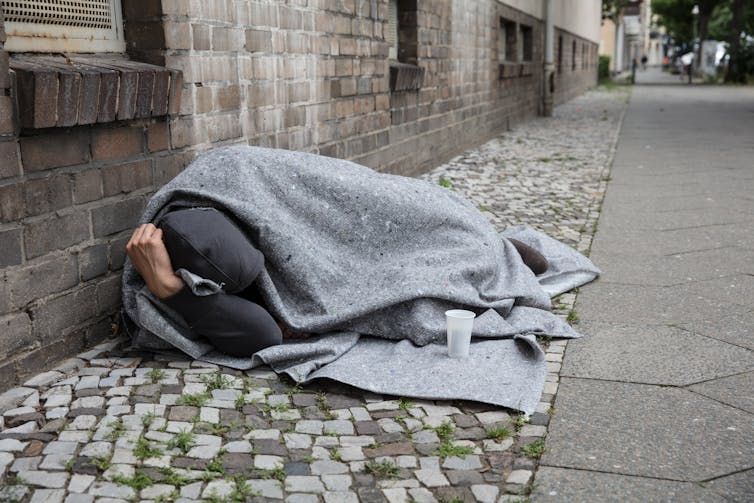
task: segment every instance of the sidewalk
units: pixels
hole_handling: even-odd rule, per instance
[[[591,257],[604,271],[600,280],[581,289],[576,308],[581,321],[577,328],[590,336],[567,344],[555,408],[532,500],[542,502],[754,501],[754,196],[754,88],[691,86],[635,86],[624,122]]]
[[[284,501],[296,503],[477,501],[494,503],[525,499],[541,452],[566,341],[551,341],[547,354],[549,373],[540,405],[528,423],[515,412],[472,402],[436,402],[375,395],[330,382],[297,387],[264,368],[243,372],[185,359],[130,351],[121,339],[98,346],[34,377],[22,386],[0,395],[0,501],[88,503],[115,503],[131,501]],[[627,93],[620,90],[592,92],[557,109],[555,118],[532,120],[435,170],[425,177],[468,195],[499,229],[527,223],[586,252],[590,245]],[[567,318],[576,295],[568,294],[558,299],[557,310]]]

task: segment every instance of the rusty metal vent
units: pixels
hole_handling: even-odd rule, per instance
[[[124,48],[120,0],[0,0],[2,7],[8,39],[4,48],[9,51],[54,52],[122,52]]]

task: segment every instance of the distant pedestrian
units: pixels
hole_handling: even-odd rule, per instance
[[[641,60],[642,70],[646,70],[647,66],[648,58],[646,54],[644,54],[641,58]]]

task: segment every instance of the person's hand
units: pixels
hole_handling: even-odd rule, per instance
[[[126,250],[132,264],[144,280],[149,290],[159,298],[166,298],[179,292],[184,286],[183,281],[174,273],[169,255],[162,239],[162,230],[149,223],[140,226],[136,229],[126,246]]]

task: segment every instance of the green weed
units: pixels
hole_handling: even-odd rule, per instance
[[[385,460],[379,463],[373,460],[364,464],[364,472],[372,475],[379,479],[397,478],[399,472],[399,468],[394,463],[389,460]]]

